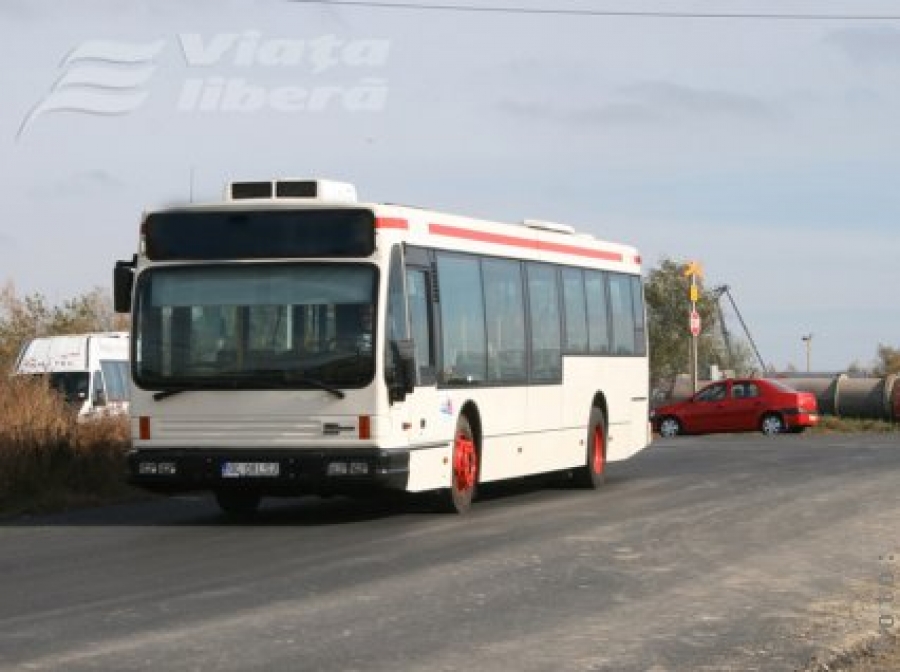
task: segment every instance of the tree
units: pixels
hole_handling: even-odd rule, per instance
[[[878,356],[874,370],[877,375],[881,375],[900,374],[900,349],[879,343],[878,350]]]
[[[690,311],[689,280],[683,273],[687,265],[665,257],[656,268],[650,270],[645,286],[645,294],[648,312],[650,351],[651,385],[654,390],[668,391],[677,374],[689,371],[691,336],[688,328]],[[699,294],[697,304],[702,326],[698,344],[698,367],[702,377],[713,363],[720,368],[734,370],[736,375],[747,375],[753,370],[751,352],[747,343],[731,335],[730,348],[726,347],[718,320],[717,302],[718,298],[714,292],[705,288],[702,279],[698,278]]]
[[[22,346],[29,340],[36,337],[104,331],[115,331],[128,329],[128,318],[113,312],[109,290],[97,288],[68,300],[59,306],[50,306],[44,296],[38,293],[22,297],[18,296],[13,283],[7,282],[0,290],[0,372],[6,372],[11,368]]]

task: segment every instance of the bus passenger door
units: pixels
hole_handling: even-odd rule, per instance
[[[391,421],[393,437],[398,437],[401,445],[410,450],[410,470],[408,490],[416,491],[449,486],[449,469],[444,462],[439,443],[440,428],[438,424],[436,377],[431,296],[431,271],[428,263],[417,264],[415,254],[403,264],[398,245],[392,255],[388,296],[385,361],[389,383],[395,355],[391,351],[391,340],[412,338],[415,348],[414,389],[401,401],[394,401],[391,406]]]
[[[407,400],[413,425],[409,433],[411,443],[429,442],[436,438],[438,429],[435,418],[437,414],[436,367],[432,324],[431,295],[431,281],[429,269],[413,267],[407,268],[406,275],[410,330],[410,334],[415,346],[416,388]]]

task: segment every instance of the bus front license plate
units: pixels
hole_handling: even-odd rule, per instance
[[[276,462],[225,462],[222,466],[222,474],[223,478],[264,477],[278,477],[280,473],[280,465]]]

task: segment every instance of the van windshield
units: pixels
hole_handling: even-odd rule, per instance
[[[369,264],[333,263],[245,263],[152,268],[140,275],[136,290],[134,382],[146,389],[164,390],[197,389],[314,389],[326,385],[337,388],[362,387],[370,382],[374,374],[373,314],[376,291],[376,268]]]
[[[81,403],[87,398],[89,389],[90,380],[88,372],[76,371],[78,372],[53,372],[49,374],[49,383],[51,388],[62,394],[68,403]]]

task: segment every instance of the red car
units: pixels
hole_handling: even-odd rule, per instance
[[[651,420],[656,431],[665,438],[681,434],[695,434],[721,432],[760,431],[769,436],[784,432],[800,432],[818,422],[818,412],[816,398],[812,393],[799,392],[776,381],[764,379],[729,379],[710,384],[685,401],[660,407],[651,412]]]

